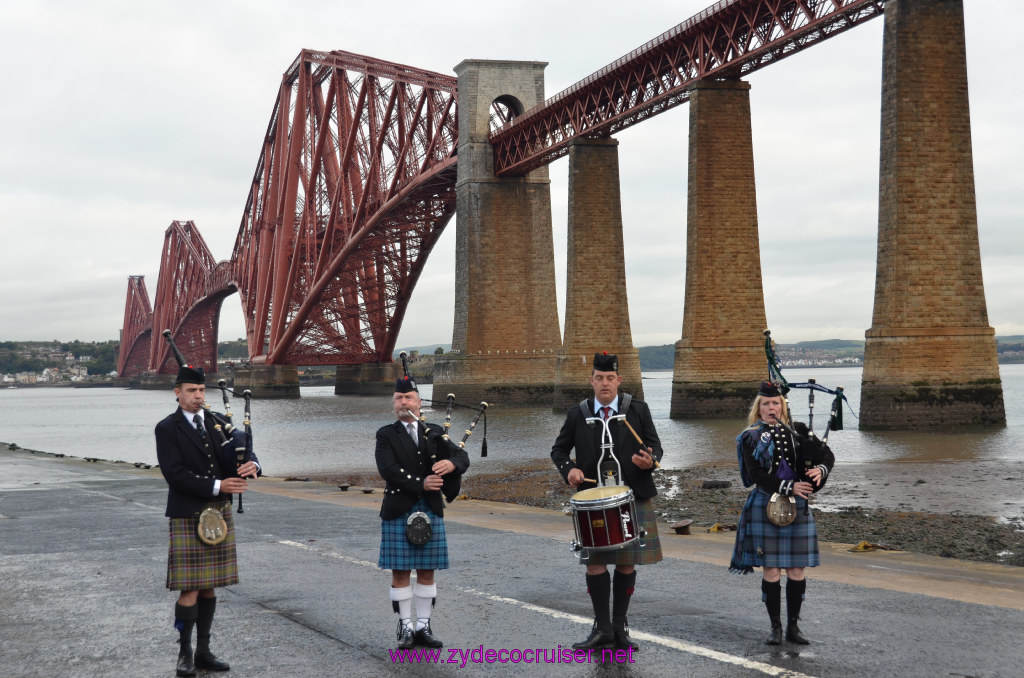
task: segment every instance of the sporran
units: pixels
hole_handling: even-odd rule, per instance
[[[228,534],[228,530],[227,523],[223,517],[219,508],[208,506],[200,512],[197,528],[197,537],[204,543],[211,546],[220,544],[225,540]]]
[[[766,507],[766,514],[769,521],[778,526],[787,526],[793,523],[796,517],[797,510],[795,502],[792,497],[775,493],[771,497]]]
[[[406,538],[412,544],[418,546],[422,546],[428,543],[432,536],[432,530],[430,520],[428,515],[421,511],[417,511],[408,517],[406,528]]]

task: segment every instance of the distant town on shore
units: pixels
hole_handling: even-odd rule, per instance
[[[90,342],[53,340],[49,341],[0,341],[0,379],[4,386],[35,385],[84,385],[112,383],[116,375],[116,365],[119,345],[117,341]],[[863,365],[864,340],[836,340],[801,341],[793,344],[776,344],[776,350],[784,367],[846,367]],[[411,356],[411,369],[416,376],[428,379],[432,376],[434,356],[450,351],[450,344],[430,344],[395,349],[395,359],[403,349]],[[675,348],[673,344],[638,348],[642,371],[673,370]],[[1024,363],[1024,335],[996,336],[999,364]],[[247,360],[247,346],[243,338],[219,343],[218,354],[222,365],[228,369]],[[321,367],[300,369],[300,377],[304,383],[327,383],[333,381],[334,367]]]

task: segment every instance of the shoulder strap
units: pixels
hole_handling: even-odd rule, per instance
[[[583,412],[584,418],[588,418],[594,416],[593,412],[588,406],[588,399],[584,399],[578,404],[582,412]]]
[[[624,414],[628,412],[628,410],[632,401],[632,395],[624,392],[621,397],[620,412]]]

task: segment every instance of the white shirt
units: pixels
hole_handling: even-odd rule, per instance
[[[604,407],[610,407],[611,409],[609,417],[616,415],[618,412],[619,396],[617,395],[609,405],[602,405],[595,397],[594,408],[594,415],[600,417],[602,416],[601,409]]]

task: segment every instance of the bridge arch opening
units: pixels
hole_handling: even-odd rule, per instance
[[[524,112],[525,108],[522,102],[514,96],[510,95],[503,95],[498,97],[492,102],[489,119],[489,129],[492,133],[498,129],[503,125],[513,120]]]

